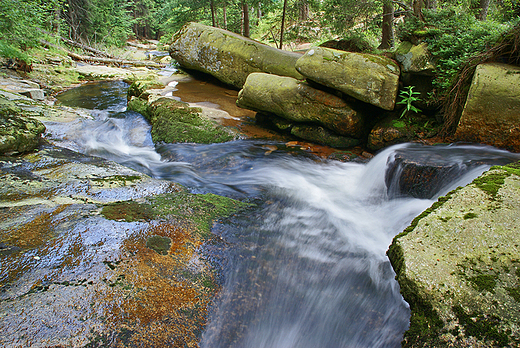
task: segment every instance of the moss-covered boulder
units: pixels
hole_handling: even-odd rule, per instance
[[[303,75],[313,81],[338,90],[359,100],[387,110],[392,110],[395,104],[398,88],[400,70],[398,65],[391,59],[376,55],[348,52],[318,47],[313,47],[304,54],[296,63],[296,69]]]
[[[45,131],[45,126],[39,121],[35,119],[23,116],[21,110],[12,102],[2,98],[0,98],[0,154],[17,154],[31,151],[37,147],[41,138],[42,133]]]
[[[455,140],[483,143],[519,152],[520,148],[520,67],[496,63],[486,63],[477,66],[465,105],[455,135]]]
[[[435,68],[431,61],[430,54],[426,43],[422,43],[418,45],[413,45],[412,43],[404,41],[398,48],[395,53],[395,59],[400,63],[401,67],[401,72],[406,73],[416,73],[429,75],[433,74]]]
[[[365,132],[364,123],[364,117],[340,97],[314,88],[293,78],[261,73],[251,73],[238,96],[237,105],[241,107],[261,112],[269,112],[294,122],[310,122],[319,124],[341,135],[357,138],[362,138]]]
[[[142,99],[132,97],[128,104],[128,109],[141,113],[144,117],[148,119],[152,127],[151,134],[154,142],[177,143],[177,142],[210,143],[219,143],[234,140],[236,136],[232,131],[219,125],[207,117],[202,115],[200,108],[191,107],[186,103],[169,98],[160,98],[150,103]]]
[[[494,167],[465,187],[456,190],[441,198],[413,221],[407,229],[395,238],[387,253],[396,272],[403,296],[410,305],[412,313],[410,328],[405,334],[402,347],[517,347],[520,343],[520,241],[518,212],[520,208],[520,164],[514,164],[502,167]]]
[[[182,67],[199,71],[210,74],[226,84],[241,88],[245,82],[248,75],[253,72],[263,72],[303,79],[301,75],[296,71],[295,66],[296,60],[302,55],[277,49],[225,30],[196,23],[190,23],[185,26],[175,35],[169,52],[172,58],[176,60]]]

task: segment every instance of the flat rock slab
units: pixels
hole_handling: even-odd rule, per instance
[[[300,54],[277,49],[222,29],[211,27],[196,23],[190,23],[185,26],[174,36],[170,51],[170,56],[183,67],[210,74],[221,81],[241,89],[249,74],[255,72],[263,72],[302,79],[304,78],[295,68],[295,64]]]
[[[201,247],[208,236],[213,219],[231,212],[236,201],[214,195],[193,195],[174,183],[154,179],[114,163],[53,146],[44,146],[39,152],[21,157],[0,159],[0,299],[0,346],[5,347],[197,347],[207,315],[207,307],[218,288],[212,268],[201,254]]]
[[[245,84],[238,97],[237,106],[261,112],[266,112],[274,114],[294,122],[312,122],[324,126],[338,134],[358,138],[363,137],[365,131],[364,126],[364,117],[340,97],[314,88],[304,82],[299,81],[293,78],[261,73],[253,73],[248,76]]]
[[[40,89],[40,87],[37,83],[30,81],[21,79],[7,78],[0,78],[0,89],[5,91],[22,95],[35,100],[45,100],[45,95],[44,91]]]
[[[400,68],[395,62],[388,58],[376,55],[348,52],[318,47],[313,47],[304,54],[296,63],[296,69],[307,78],[328,87],[336,89],[354,98],[387,110],[393,110],[397,95],[400,72]]]
[[[455,140],[483,143],[519,152],[520,148],[520,67],[497,63],[485,63],[477,66],[471,85],[464,109],[455,134]]]
[[[415,219],[407,229],[395,238],[388,252],[404,297],[410,304],[412,311],[411,325],[405,336],[403,347],[501,347],[518,346],[520,341],[520,225],[518,214],[520,210],[520,165],[512,164],[501,167],[494,167],[465,187],[452,191]]]

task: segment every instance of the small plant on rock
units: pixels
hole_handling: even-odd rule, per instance
[[[405,105],[405,107],[400,117],[401,119],[407,112],[411,111],[418,113],[422,111],[416,107],[411,103],[416,102],[422,100],[414,95],[420,95],[419,91],[418,93],[413,91],[414,86],[409,86],[404,89],[406,90],[401,90],[400,93],[401,101],[397,102],[397,104],[401,104]]]

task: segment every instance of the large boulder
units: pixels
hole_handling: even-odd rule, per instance
[[[389,111],[394,108],[398,89],[400,70],[398,65],[391,59],[375,55],[340,51],[332,49],[317,47],[313,47],[304,54],[296,63],[296,69],[307,78],[323,85],[333,88],[364,102],[369,103]]]
[[[364,119],[362,115],[353,109],[340,97],[314,88],[293,78],[261,73],[251,73],[238,96],[237,105],[241,107],[261,112],[272,113],[291,121],[300,122],[310,122],[319,124],[341,135],[357,138],[361,138],[364,134]]]
[[[190,23],[185,26],[175,35],[169,52],[172,58],[176,60],[182,67],[199,71],[210,74],[224,83],[232,85],[241,89],[249,74],[255,72],[263,72],[303,79],[303,76],[296,71],[295,64],[301,54],[280,50],[260,43],[225,30],[196,23]]]
[[[485,63],[477,66],[465,105],[455,135],[455,140],[483,143],[515,151],[520,151],[520,67],[496,63]]]
[[[410,327],[405,335],[402,347],[517,347],[520,341],[520,241],[518,212],[520,208],[520,164],[514,164],[501,167],[495,167],[465,187],[456,190],[441,198],[413,221],[407,229],[395,238],[387,253],[396,272],[403,296],[410,305],[412,313]]]

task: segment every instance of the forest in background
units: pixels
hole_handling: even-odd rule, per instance
[[[438,67],[438,77],[435,82],[437,91],[445,91],[464,62],[494,45],[501,35],[517,25],[520,17],[520,0],[282,0],[46,0],[0,0],[0,56],[22,60],[30,64],[31,58],[30,50],[41,46],[42,40],[59,42],[58,37],[64,37],[96,48],[123,47],[128,39],[155,39],[167,44],[174,33],[190,20],[226,29],[277,47],[284,43],[284,48],[289,49],[295,44],[308,42],[318,44],[333,39],[347,40],[351,46],[361,51],[377,53],[394,49],[401,41],[427,42],[431,53]]]

